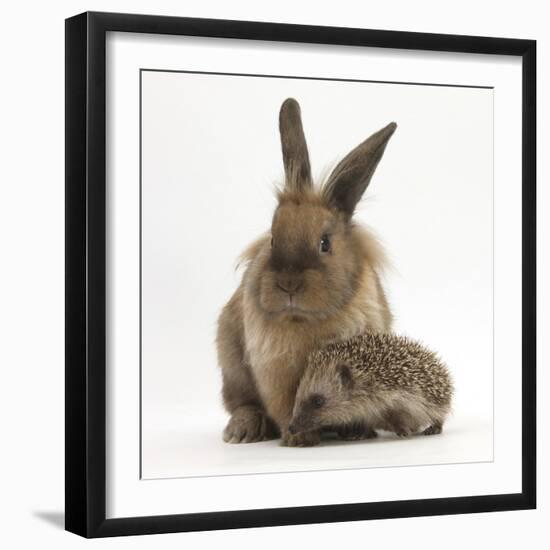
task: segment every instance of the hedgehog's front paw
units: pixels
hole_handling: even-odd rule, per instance
[[[314,431],[303,432],[295,434],[290,434],[288,431],[284,434],[280,445],[291,447],[308,447],[315,446],[319,444],[321,440],[321,430],[312,430]]]
[[[236,409],[233,413],[223,433],[223,438],[225,442],[232,443],[249,443],[262,441],[276,438],[278,434],[276,429],[273,423],[262,410],[251,406],[243,406]]]
[[[372,429],[365,424],[361,422],[356,422],[341,426],[336,429],[336,432],[340,439],[351,441],[356,440],[368,439],[377,437],[377,433]]]

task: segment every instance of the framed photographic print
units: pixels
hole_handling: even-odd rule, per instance
[[[535,295],[535,99],[536,48],[535,41],[342,28],[85,12],[66,21],[66,529],[90,537],[523,509],[535,508]]]

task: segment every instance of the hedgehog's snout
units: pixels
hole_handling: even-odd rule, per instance
[[[300,417],[300,415],[293,415],[288,428],[289,433],[293,435],[304,431],[304,423]]]
[[[314,428],[314,420],[305,410],[300,410],[294,414],[290,422],[288,429],[289,433],[293,435],[298,433],[310,431]]]
[[[298,433],[304,431],[303,426],[303,422],[301,418],[301,415],[299,411],[295,411],[290,421],[288,428],[289,433],[293,435]]]

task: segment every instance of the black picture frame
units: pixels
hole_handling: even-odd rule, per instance
[[[433,34],[204,19],[89,12],[66,19],[66,401],[66,530],[87,537],[96,537],[330,522],[528,509],[536,508],[536,41],[529,40]],[[105,85],[105,39],[108,31],[309,43],[519,56],[522,61],[522,278],[522,488],[521,493],[372,503],[316,506],[106,519],[106,412],[106,294]]]

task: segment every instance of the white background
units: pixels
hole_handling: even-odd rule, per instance
[[[493,89],[230,76],[146,71],[142,75],[142,476],[148,478],[437,463],[489,461],[493,458]],[[227,449],[220,435],[226,419],[221,406],[221,381],[214,344],[216,317],[238,284],[240,273],[235,273],[236,258],[252,240],[269,228],[275,203],[273,184],[281,181],[283,171],[278,130],[278,109],[289,95],[299,100],[314,173],[320,174],[370,134],[395,119],[399,125],[355,218],[378,233],[393,264],[384,281],[395,318],[394,331],[417,338],[442,355],[452,371],[456,390],[452,414],[443,437],[332,446],[324,444],[312,451],[279,449],[276,441]],[[513,257],[508,244],[506,257]]]
[[[175,2],[155,3],[115,2],[63,2],[43,8],[39,3],[22,3],[3,13],[8,24],[2,36],[2,61],[4,73],[1,108],[3,157],[1,166],[2,198],[0,202],[1,243],[4,254],[1,303],[4,335],[0,362],[4,371],[0,403],[3,423],[2,470],[4,474],[2,497],[3,539],[14,549],[38,542],[47,546],[74,548],[84,542],[59,530],[63,499],[63,77],[63,18],[88,8],[149,13],[249,19],[423,31],[539,38],[539,97],[547,96],[548,70],[543,70],[550,45],[544,34],[547,19],[538,2],[524,2],[522,13],[502,3],[463,2],[453,8],[433,1],[412,5],[402,2],[371,7],[341,3],[336,7],[293,5],[283,2],[267,7],[251,3],[190,2],[184,7]],[[167,547],[215,547],[223,543],[226,547],[278,547],[282,544],[315,543],[319,548],[332,547],[348,537],[374,544],[408,545],[439,548],[442,538],[448,548],[462,548],[467,544],[478,544],[481,535],[491,540],[496,548],[513,548],[545,537],[547,478],[541,471],[538,511],[297,527],[222,533],[192,534],[104,541],[89,544]],[[548,114],[546,105],[539,105],[539,152],[544,148]],[[540,463],[546,458],[547,436],[539,428]],[[539,427],[549,422],[548,406],[540,403]],[[547,180],[547,163],[541,154],[539,180]],[[540,219],[539,243],[548,232],[548,221]],[[539,213],[544,210],[548,192],[539,190]],[[542,367],[546,355],[541,329],[539,363]],[[539,301],[547,312],[548,294],[539,289]],[[547,374],[539,373],[539,389],[546,384]]]

